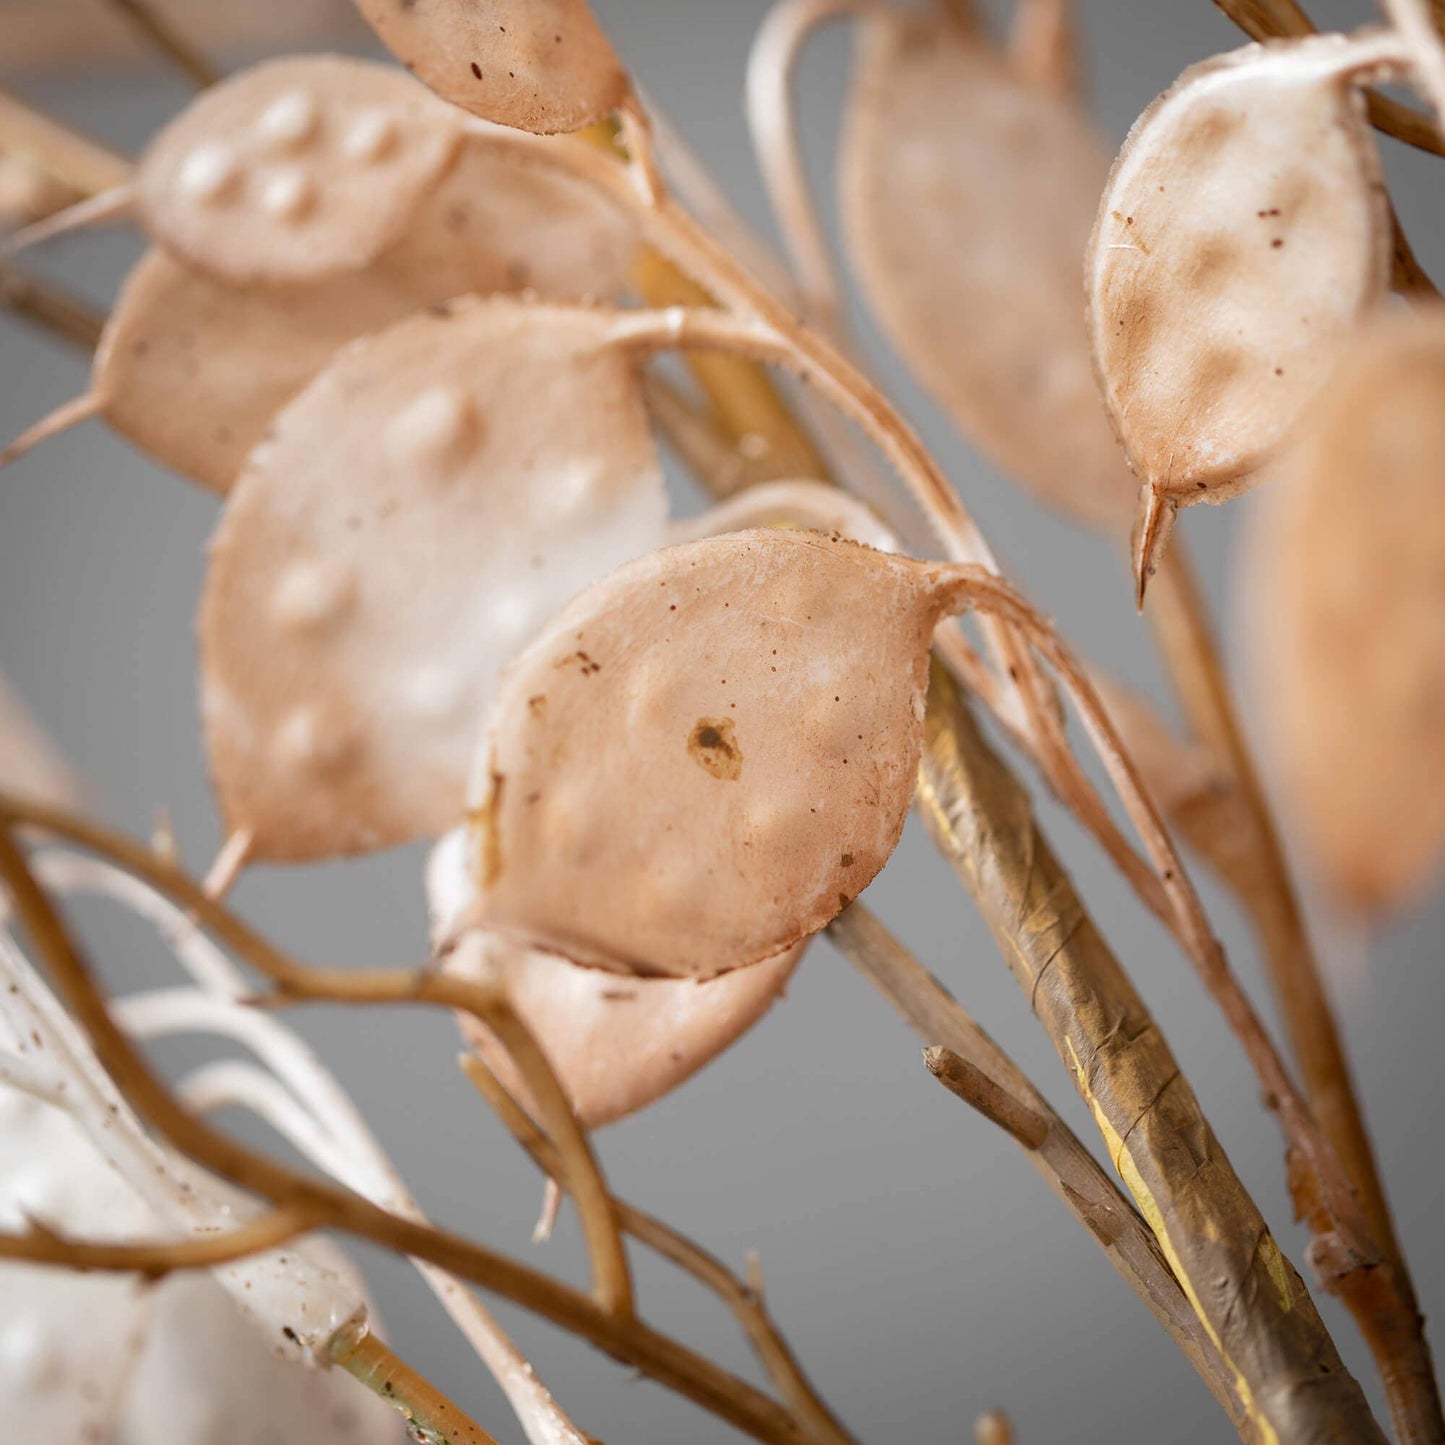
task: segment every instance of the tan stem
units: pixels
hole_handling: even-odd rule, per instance
[[[38,112],[7,91],[0,89],[0,145],[30,162],[37,169],[84,198],[127,185],[132,175],[131,163],[113,151]]]
[[[1359,1387],[1344,1367],[1299,1275],[1283,1256],[1262,1217],[1233,1170],[1160,1031],[1088,914],[1035,822],[1027,794],[985,742],[955,692],[936,671],[930,701],[919,801],[929,829],[980,907],[1011,969],[1096,1120],[1110,1155],[1232,1375],[1246,1418],[1246,1439],[1279,1444],[1384,1441]]]
[[[221,73],[197,47],[193,45],[167,17],[146,0],[108,0],[111,8],[120,13],[147,44],[189,79],[197,89],[204,89],[221,79]]]
[[[93,353],[100,339],[105,320],[87,305],[52,284],[35,280],[0,261],[0,306],[80,349],[88,355]]]
[[[1445,1425],[1431,1351],[1338,1028],[1284,852],[1237,711],[1204,600],[1185,553],[1177,547],[1165,555],[1147,612],[1183,711],[1197,739],[1210,747],[1235,780],[1249,827],[1243,865],[1228,878],[1258,933],[1270,985],[1278,1001],[1310,1106],[1353,1184],[1382,1260],[1375,1268],[1346,1271],[1333,1282],[1369,1345],[1384,1384],[1399,1439],[1410,1444],[1445,1441]]]

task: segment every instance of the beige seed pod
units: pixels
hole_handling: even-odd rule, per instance
[[[303,281],[361,269],[399,239],[456,158],[462,132],[461,118],[396,68],[334,56],[306,56],[267,61],[205,91],[154,138],[137,168],[136,194],[143,224],[152,237],[197,268],[237,283]]]
[[[466,298],[351,344],[285,409],[238,479],[215,535],[199,619],[204,720],[215,785],[231,832],[252,834],[251,857],[294,860],[353,853],[443,832],[460,821],[477,722],[492,694],[498,669],[566,599],[618,563],[660,544],[665,534],[666,498],[631,357],[610,342],[611,312]]]
[[[63,807],[73,806],[79,797],[80,788],[68,765],[8,682],[0,675],[0,789],[32,800]]]
[[[1221,502],[1248,486],[1333,367],[1342,343],[1388,289],[1391,251],[1388,204],[1358,85],[1386,68],[1398,40],[1331,35],[1243,48],[1191,68],[1140,117],[1120,153],[1099,208],[1087,264],[1089,332],[1108,411],[1142,486],[1135,555],[1140,594],[1165,545],[1177,508],[1201,501]]]
[[[885,331],[931,392],[995,463],[1051,504],[1084,522],[1120,531],[1126,526],[1136,491],[1099,400],[1081,313],[1081,267],[1099,196],[1109,171],[1109,150],[1080,105],[1053,84],[1030,81],[978,31],[958,25],[940,6],[916,13],[879,12],[862,24],[854,94],[848,110],[839,164],[841,212],[853,264]]]
[[[1325,881],[1340,901],[1357,910],[1382,911],[1414,900],[1435,877],[1445,848],[1445,532],[1441,524],[1441,459],[1445,454],[1445,307],[1380,318],[1365,334],[1301,420],[1280,462],[1278,482],[1255,518],[1247,555],[1248,625],[1266,734],[1282,794]]]
[[[475,847],[481,878],[475,922],[586,964],[642,975],[705,978],[772,957],[822,927],[873,879],[897,843],[912,794],[920,743],[928,649],[934,626],[953,598],[936,568],[815,533],[767,529],[669,547],[621,569],[577,598],[506,671],[473,781]]]
[[[574,131],[607,118],[629,94],[629,80],[614,50],[584,0],[361,0],[356,3],[381,39],[406,68],[445,99],[481,118],[539,134]]]
[[[686,979],[622,979],[534,949],[509,951],[488,963],[489,979],[500,969],[512,1004],[544,1048],[584,1128],[594,1129],[628,1116],[671,1092],[749,1030],[782,994],[803,952],[801,944],[773,959],[704,983]],[[457,829],[434,848],[427,870],[427,891],[437,946],[450,945],[474,907],[478,873],[468,855],[466,831]],[[526,1086],[491,1033],[468,1017],[460,1020],[464,1037],[514,1094],[527,1101]],[[463,973],[474,956],[461,948],[449,955],[447,968]]]
[[[212,279],[155,248],[135,268],[123,289],[99,350],[90,395],[111,425],[160,462],[223,494],[278,412],[346,342],[399,321],[416,310],[464,294],[530,289],[555,300],[618,294],[624,284],[635,247],[635,227],[604,200],[546,162],[544,141],[533,158],[470,135],[451,171],[425,202],[405,238],[365,270],[301,285],[237,287]]]

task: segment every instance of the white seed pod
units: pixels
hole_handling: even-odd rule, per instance
[[[949,581],[937,568],[813,533],[769,529],[669,547],[624,567],[577,598],[507,670],[477,761],[471,814],[480,883],[474,922],[582,963],[641,975],[704,978],[773,957],[825,925],[872,880],[895,846],[911,799],[920,745],[928,648],[935,623],[953,602]]]
[[[1357,86],[1379,74],[1386,42],[1334,35],[1244,47],[1193,67],[1143,114],[1120,152],[1099,208],[1087,266],[1090,335],[1107,408],[1143,489],[1136,561],[1141,589],[1165,543],[1176,508],[1200,501],[1219,502],[1247,487],[1334,366],[1342,343],[1389,288],[1391,232],[1380,164]]]
[[[704,982],[687,979],[622,979],[537,950],[516,950],[486,962],[487,979],[500,973],[513,1006],[542,1046],[584,1128],[595,1129],[637,1112],[675,1089],[749,1030],[782,994],[802,954],[802,944],[771,960]],[[463,828],[445,836],[433,851],[427,867],[427,891],[436,945],[448,949],[446,968],[465,977],[474,957],[465,946],[450,948],[475,906],[478,877]],[[529,1103],[526,1085],[493,1035],[471,1017],[459,1019],[465,1039],[516,1096]]]
[[[361,11],[387,47],[405,67],[446,100],[484,119],[540,134],[574,131],[609,117],[627,95],[630,85],[620,61],[584,0],[356,0]]]
[[[1259,699],[1280,790],[1325,881],[1338,899],[1355,910],[1380,911],[1413,901],[1436,876],[1445,848],[1445,532],[1440,502],[1441,459],[1445,454],[1445,308],[1378,319],[1301,419],[1279,466],[1279,478],[1251,524],[1245,621],[1253,649]]]
[[[355,852],[443,832],[460,820],[477,723],[492,695],[498,669],[573,593],[624,560],[660,544],[666,532],[666,498],[631,355],[611,341],[612,312],[467,298],[350,345],[284,411],[237,481],[215,536],[199,621],[205,727],[215,784],[231,831],[252,834],[251,857],[295,860]]]
[[[456,158],[462,131],[461,118],[396,68],[334,56],[304,56],[268,61],[206,90],[152,140],[138,167],[136,193],[143,223],[152,237],[197,268],[237,283],[303,281],[363,268],[398,239]]]
[[[0,789],[29,799],[63,807],[74,805],[81,791],[68,765],[7,681],[0,675]]]
[[[1080,105],[1051,86],[1029,81],[987,39],[935,7],[913,14],[880,10],[861,26],[856,75],[839,157],[840,206],[851,259],[884,331],[938,401],[997,465],[1048,502],[1085,523],[1121,530],[1127,524],[1136,489],[1099,399],[1082,315],[1081,278],[1084,254],[1109,165],[1109,150]]]
[[[132,1276],[0,1263],[0,1399],[22,1402],[45,1422],[45,1438],[67,1445],[110,1438],[118,1418],[120,1445],[135,1445],[171,1437],[197,1445],[284,1436],[296,1430],[324,1445],[378,1445],[395,1440],[395,1415],[344,1376],[305,1368],[281,1358],[211,1276],[178,1276],[145,1288]],[[33,1220],[78,1238],[119,1241],[156,1238],[166,1223],[132,1191],[67,1114],[6,1089],[0,1094],[0,1135],[6,1140],[0,1167],[0,1226],[21,1231]],[[335,1265],[354,1281],[354,1272],[341,1261]]]
[[[189,268],[158,246],[143,257],[126,282],[98,350],[90,398],[111,425],[156,460],[224,494],[277,413],[346,342],[399,321],[416,310],[465,294],[529,289],[554,300],[614,296],[623,288],[635,246],[635,227],[603,199],[545,161],[545,142],[537,142],[535,157],[470,135],[450,172],[423,203],[405,237],[365,269],[304,284],[236,287]]]

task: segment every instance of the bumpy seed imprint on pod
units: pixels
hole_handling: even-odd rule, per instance
[[[473,781],[475,853],[481,875],[476,921],[582,963],[643,975],[704,978],[772,957],[822,927],[870,882],[895,846],[911,799],[920,742],[928,646],[935,623],[950,602],[929,566],[807,531],[748,531],[672,547],[630,564],[578,597],[506,672]],[[732,756],[727,769],[708,765],[697,754],[713,750],[709,729]]]
[[[1283,795],[1323,876],[1340,899],[1361,910],[1382,910],[1411,901],[1436,875],[1445,847],[1445,530],[1441,526],[1441,459],[1445,454],[1445,308],[1379,319],[1364,336],[1306,414],[1280,464],[1280,480],[1252,523],[1246,614],[1259,681],[1258,695]]]
[[[1379,69],[1379,55],[1355,37],[1325,36],[1244,48],[1192,68],[1139,119],[1120,153],[1100,204],[1087,264],[1089,332],[1106,404],[1144,492],[1140,580],[1167,539],[1170,512],[1196,501],[1221,501],[1247,486],[1336,362],[1341,344],[1389,287],[1390,229],[1378,158],[1356,85]]]
[[[552,300],[616,296],[623,287],[635,245],[635,228],[606,202],[545,162],[546,141],[537,142],[535,159],[469,135],[454,166],[423,204],[406,236],[364,270],[302,285],[238,287],[210,278],[154,247],[132,272],[118,300],[98,353],[92,389],[111,425],[160,462],[219,492],[228,491],[243,462],[278,412],[346,342],[399,321],[414,311],[465,294],[531,289]]]
[[[755,1024],[782,993],[804,950],[801,944],[772,959],[703,983],[690,979],[624,979],[539,951],[517,950],[501,961],[510,1000],[545,1050],[584,1128],[597,1128],[634,1113],[678,1087]],[[436,847],[428,864],[427,885],[435,938],[439,945],[454,942],[475,902],[478,874],[468,855],[466,833],[457,829]],[[529,1103],[526,1086],[491,1033],[468,1017],[460,1020],[465,1039],[513,1092]],[[464,976],[475,957],[463,946],[450,953],[446,967]]]
[[[856,79],[839,158],[840,202],[851,258],[874,309],[893,344],[959,425],[1001,467],[1051,504],[1087,523],[1124,529],[1137,491],[1100,401],[1082,318],[1080,270],[1111,154],[1079,106],[1052,88],[1023,79],[983,36],[959,26],[938,8],[917,14],[881,13],[861,27]]]
[[[243,1317],[222,1287],[207,1275],[178,1275],[141,1291],[133,1277],[0,1263],[0,1397],[24,1401],[44,1419],[46,1436],[57,1441],[110,1440],[118,1417],[117,1445],[145,1445],[165,1437],[212,1445],[238,1438],[279,1438],[298,1427],[322,1445],[378,1445],[395,1439],[395,1412],[335,1373],[311,1370],[278,1358],[272,1342]],[[107,1240],[152,1239],[165,1225],[99,1155],[90,1141],[64,1112],[5,1089],[0,1092],[0,1123],[8,1145],[0,1171],[0,1227],[23,1231],[32,1219],[76,1237]]]
[[[358,0],[359,8],[384,43],[406,68],[448,101],[487,120],[538,133],[573,131],[607,118],[627,95],[629,83],[620,61],[584,0],[411,0]]]
[[[571,595],[618,564],[663,542],[666,497],[631,359],[609,343],[610,312],[467,298],[351,344],[286,409],[243,469],[216,532],[200,615],[203,710],[214,781],[230,829],[252,831],[254,857],[297,860],[352,853],[444,832],[461,819],[476,731],[501,667]]]
[[[461,118],[396,68],[332,55],[267,61],[205,91],[155,138],[139,163],[137,191],[144,223],[151,236],[193,266],[233,282],[295,282],[361,269],[401,236],[456,157],[462,134]]]

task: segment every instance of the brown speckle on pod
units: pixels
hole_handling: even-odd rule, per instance
[[[359,8],[383,42],[407,69],[447,101],[484,119],[540,134],[574,131],[607,118],[628,95],[629,83],[623,66],[584,0],[497,0],[480,7],[468,0],[425,0],[416,4],[397,4],[395,0],[358,0]]]
[[[1136,566],[1140,590],[1168,539],[1159,519],[1178,507],[1225,500],[1250,484],[1334,366],[1342,343],[1389,288],[1390,232],[1378,157],[1356,85],[1379,72],[1382,53],[1367,40],[1336,35],[1247,47],[1191,68],[1139,119],[1120,153],[1099,206],[1086,269],[1090,336],[1106,406],[1155,517],[1136,524]]]
[[[479,903],[478,921],[582,963],[645,975],[706,977],[771,957],[820,928],[880,870],[895,845],[911,798],[918,753],[929,640],[946,603],[927,565],[807,531],[747,531],[668,548],[628,565],[580,595],[507,671],[479,757],[475,803],[507,865]],[[601,667],[590,678],[566,663],[581,646]],[[483,808],[498,773],[508,780],[501,803]],[[528,701],[545,690],[548,702],[540,717]],[[850,862],[842,865],[838,839],[846,839]]]
[[[660,545],[666,535],[665,493],[631,357],[610,343],[612,312],[468,297],[440,316],[424,312],[342,350],[284,410],[241,472],[214,536],[199,621],[205,724],[214,780],[229,828],[253,833],[252,857],[295,860],[351,853],[443,832],[461,816],[476,731],[502,666],[568,598],[617,564]],[[556,695],[567,678],[596,687],[606,661],[574,640],[564,669],[527,695]],[[585,505],[578,504],[578,467],[585,480]]]
[[[1080,275],[1091,226],[1109,167],[1109,148],[1075,99],[1019,73],[980,31],[954,24],[943,5],[900,15],[884,9],[861,24],[857,70],[839,157],[840,205],[851,261],[888,337],[958,424],[1000,467],[1052,505],[1086,523],[1122,532],[1128,521],[1134,486],[1099,399],[1081,313]]]
[[[233,283],[311,281],[365,267],[401,237],[455,159],[461,143],[462,120],[401,70],[333,55],[285,58],[255,66],[205,91],[153,139],[138,167],[137,188],[141,218],[150,235],[190,265]]]
[[[1445,455],[1445,306],[1380,318],[1367,330],[1303,416],[1279,461],[1277,478],[1253,519],[1246,557],[1246,624],[1255,666],[1258,700],[1282,796],[1316,867],[1336,899],[1357,911],[1382,912],[1413,901],[1437,875],[1445,845],[1445,534],[1440,524],[1440,458]]]

